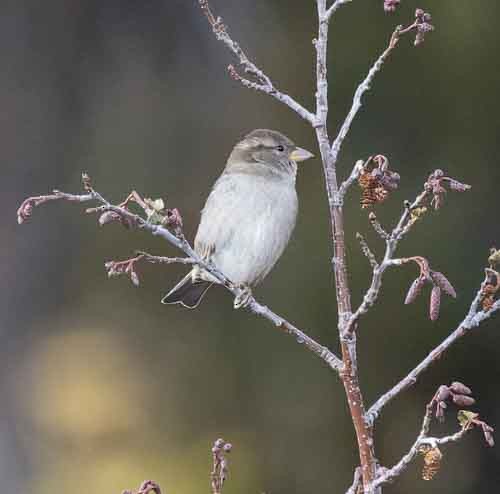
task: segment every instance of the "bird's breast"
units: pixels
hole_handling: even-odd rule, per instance
[[[296,222],[298,204],[294,181],[241,174],[228,174],[222,176],[215,185],[206,203],[195,242],[195,247],[200,252],[210,246],[212,260],[232,282],[255,285],[265,277],[281,255],[289,240]]]

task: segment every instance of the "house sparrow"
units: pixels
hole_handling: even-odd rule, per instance
[[[309,159],[313,156],[310,152],[296,146],[290,139],[278,132],[259,128],[245,136],[233,149],[222,174],[213,187],[201,215],[201,219],[194,245],[195,250],[204,260],[212,262],[229,280],[243,289],[242,295],[235,300],[235,308],[243,306],[250,298],[251,288],[263,280],[280,257],[288,243],[296,222],[298,203],[295,185],[298,162]],[[218,281],[207,272],[196,266],[162,299],[162,303],[169,304],[179,303],[188,308],[195,308],[211,285]]]

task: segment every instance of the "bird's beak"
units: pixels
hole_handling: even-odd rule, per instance
[[[297,147],[289,154],[289,159],[295,162],[299,162],[304,161],[313,157],[314,155],[310,152],[302,148],[298,147]]]

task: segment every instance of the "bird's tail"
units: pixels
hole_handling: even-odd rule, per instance
[[[180,304],[186,308],[193,309],[197,307],[205,294],[212,284],[211,282],[202,280],[193,281],[192,271],[190,272],[166,295],[165,295],[161,301],[164,304]]]

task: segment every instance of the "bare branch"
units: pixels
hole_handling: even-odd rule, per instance
[[[393,481],[403,473],[421,452],[421,448],[424,446],[428,446],[431,448],[435,448],[439,445],[444,445],[453,442],[458,442],[466,435],[470,428],[463,428],[454,434],[439,438],[427,436],[427,430],[430,423],[430,418],[426,413],[419,436],[410,449],[401,459],[398,463],[391,468],[383,471],[381,475],[376,478],[372,485],[372,492],[383,484],[388,483]]]
[[[381,485],[392,481],[403,473],[414,459],[420,454],[424,454],[424,467],[422,473],[424,479],[428,480],[432,479],[439,469],[442,454],[438,446],[460,441],[467,432],[476,427],[482,430],[485,440],[490,447],[494,444],[492,433],[494,429],[480,419],[478,414],[470,411],[460,410],[457,418],[461,428],[457,433],[442,437],[431,437],[429,432],[434,411],[437,419],[444,421],[444,412],[450,403],[459,406],[471,406],[476,401],[470,396],[471,390],[460,382],[454,382],[449,386],[441,385],[432,399],[427,405],[420,432],[416,440],[409,450],[396,465],[389,469],[379,468],[379,474],[371,486],[367,494],[371,494]]]
[[[362,475],[361,468],[359,467],[355,469],[354,475],[353,482],[349,489],[346,492],[346,494],[358,494],[358,490],[361,484],[362,480]]]
[[[401,36],[413,31],[416,31],[415,45],[420,45],[423,41],[426,33],[431,32],[434,28],[430,23],[432,17],[421,9],[417,9],[415,15],[415,21],[405,28],[398,26],[393,33],[386,48],[370,69],[366,77],[360,84],[355,92],[351,108],[331,148],[333,162],[336,164],[341,146],[349,131],[352,123],[362,105],[362,97],[369,89],[376,75],[381,69],[383,65],[399,41]],[[337,0],[330,9],[333,13],[339,5],[335,5],[344,2]]]
[[[363,253],[368,260],[372,268],[375,270],[377,269],[379,265],[377,261],[375,256],[371,250],[363,236],[358,232],[357,231],[356,236],[360,244]]]
[[[352,106],[337,136],[332,145],[331,150],[334,163],[336,163],[338,158],[339,153],[344,140],[349,132],[351,125],[362,105],[362,97],[369,89],[376,75],[381,69],[384,63],[398,43],[400,36],[401,27],[397,27],[391,37],[387,47],[370,69],[367,76],[361,83],[356,90],[353,99]]]
[[[227,29],[221,18],[214,15],[209,5],[208,0],[199,0],[200,6],[212,28],[212,30],[218,40],[223,42],[237,58],[245,73],[255,78],[255,82],[240,75],[232,65],[228,65],[228,70],[232,78],[242,83],[245,87],[266,93],[292,109],[302,118],[314,125],[315,121],[315,116],[308,110],[290,96],[279,91],[268,76],[249,59],[238,43],[229,36]]]
[[[24,201],[18,211],[24,221],[31,216],[33,207],[55,199],[61,199],[73,202],[83,202],[96,201],[102,205],[88,210],[86,212],[104,214],[110,212],[114,213],[117,219],[128,227],[134,227],[148,232],[165,240],[185,253],[188,258],[163,258],[143,253],[132,259],[118,264],[119,270],[117,274],[126,273],[130,275],[133,282],[137,284],[134,274],[133,264],[140,260],[165,263],[178,262],[198,265],[207,271],[212,275],[235,296],[240,296],[241,288],[235,285],[221,272],[213,265],[203,260],[193,249],[184,237],[179,227],[180,218],[176,219],[175,234],[160,224],[156,224],[130,211],[127,206],[131,199],[144,209],[151,219],[151,211],[147,203],[139,197],[137,193],[132,193],[125,202],[118,206],[113,205],[92,188],[87,194],[76,195],[59,192],[46,196],[30,197]],[[292,324],[265,306],[259,303],[255,298],[251,297],[248,302],[247,309],[271,322],[278,328],[295,337],[296,341],[301,344],[321,358],[333,370],[340,372],[343,366],[342,361],[331,351],[314,340]],[[171,218],[167,216],[161,221],[168,225]],[[117,267],[116,263],[111,263],[108,268]]]
[[[402,392],[415,384],[419,376],[431,366],[435,362],[459,339],[467,334],[470,330],[479,326],[481,322],[490,317],[496,312],[500,310],[500,301],[496,301],[489,311],[479,310],[482,296],[482,292],[487,280],[485,280],[478,291],[470,307],[468,314],[453,332],[441,343],[432,350],[411,372],[377,400],[368,411],[367,418],[373,423],[378,417],[383,407]]]
[[[347,191],[359,178],[363,170],[366,163],[359,159],[355,164],[351,173],[349,177],[343,182],[339,188],[338,195],[340,200],[343,201],[344,198]],[[371,159],[370,157],[367,161]]]
[[[442,203],[442,198],[446,191],[443,184],[460,184],[461,187],[454,188],[454,190],[464,191],[469,190],[469,186],[449,177],[445,176],[443,170],[435,170],[428,178],[424,185],[423,190],[412,203],[405,201],[403,211],[397,224],[389,235],[385,231],[378,221],[374,213],[370,213],[369,218],[372,225],[386,243],[385,253],[381,263],[373,267],[372,280],[360,306],[352,315],[346,324],[345,331],[352,332],[357,322],[361,316],[367,313],[377,300],[382,284],[383,274],[389,266],[399,266],[410,261],[420,262],[421,258],[417,256],[412,258],[398,259],[393,258],[400,240],[404,237],[427,210],[425,206],[429,201],[437,207]],[[453,288],[441,273],[430,272],[428,266],[425,275],[433,284],[443,286],[445,292],[455,297]],[[440,277],[437,281],[432,279],[433,274]],[[444,287],[441,282],[448,282]]]
[[[326,19],[329,20],[338,9],[343,5],[347,3],[349,3],[353,0],[335,0],[333,4],[327,9],[326,14]]]

